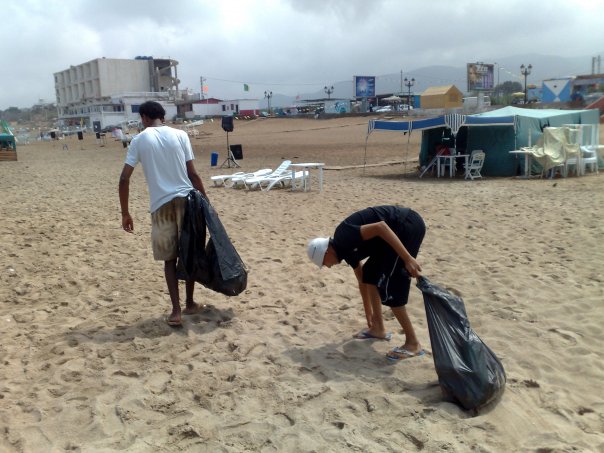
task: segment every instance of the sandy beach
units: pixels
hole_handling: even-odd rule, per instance
[[[210,152],[219,151],[219,165],[225,159],[226,136],[218,121],[206,122],[192,140],[198,169],[212,202],[249,271],[248,289],[232,299],[197,286],[196,301],[209,305],[201,314],[185,317],[183,329],[172,329],[163,320],[170,307],[161,263],[152,259],[147,189],[141,168],[136,168],[130,184],[134,235],[121,230],[117,185],[126,152],[121,143],[110,138],[101,148],[92,135],[18,147],[18,162],[0,162],[0,359],[0,452],[485,452],[604,452],[604,195],[602,174],[556,179],[487,178],[473,181],[414,176],[420,134],[408,138],[394,132],[372,133],[364,156],[368,117],[325,120],[272,118],[237,122],[228,142],[243,146],[242,170],[276,167],[283,160],[326,163],[322,193],[313,179],[311,192],[237,190],[212,186],[210,176],[240,170],[210,167]],[[351,335],[365,326],[362,305],[352,270],[344,264],[320,271],[306,258],[306,242],[316,235],[331,235],[336,225],[351,212],[376,204],[409,205],[424,217],[428,230],[418,258],[425,276],[463,296],[472,327],[503,362],[508,380],[502,400],[475,416],[442,399],[433,361],[421,293],[413,286],[408,308],[427,355],[390,365],[384,353],[404,340],[391,313],[385,311],[386,327],[393,331],[392,342],[352,340]]]

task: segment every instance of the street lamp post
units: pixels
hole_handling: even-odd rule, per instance
[[[495,97],[498,99],[499,85],[499,71],[500,67],[499,63],[495,62],[494,64],[496,67],[497,68],[496,81],[494,81],[495,85],[494,92]]]
[[[268,104],[268,110],[269,116],[271,113],[271,99],[273,95],[272,91],[266,91],[264,92],[264,96],[267,100]]]
[[[532,67],[530,63],[526,68],[524,64],[523,63],[520,67],[521,73],[524,77],[524,104],[527,104],[527,99],[528,101],[527,94],[527,76],[531,73]]]
[[[404,81],[405,86],[406,86],[408,91],[408,95],[407,110],[410,110],[410,102],[411,88],[414,84],[416,79],[412,78],[410,80],[407,78],[405,78]]]
[[[334,87],[332,86],[329,87],[325,86],[324,89],[325,93],[328,95],[328,99],[330,99],[330,95],[334,92]]]

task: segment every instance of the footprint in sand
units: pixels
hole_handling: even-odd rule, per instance
[[[572,345],[576,345],[578,342],[578,338],[577,338],[579,335],[573,332],[566,330],[556,328],[552,328],[548,330],[558,335],[565,340],[568,344]]]

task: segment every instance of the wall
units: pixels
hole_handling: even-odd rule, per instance
[[[144,60],[98,59],[98,65],[100,84],[100,97],[109,97],[116,94],[126,92],[147,92],[152,91],[149,75],[149,61]]]

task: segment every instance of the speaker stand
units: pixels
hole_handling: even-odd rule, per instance
[[[228,132],[227,130],[227,157],[223,163],[221,164],[220,168],[224,168],[225,166],[229,168],[233,167],[237,167],[240,168],[240,166],[235,159],[229,145]]]

